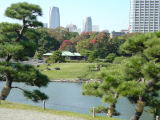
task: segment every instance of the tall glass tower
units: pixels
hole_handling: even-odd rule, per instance
[[[86,17],[86,18],[83,24],[83,32],[92,32],[92,21],[91,17]]]
[[[144,33],[149,32],[153,32],[160,31],[160,0],[131,0],[130,3],[130,30],[131,34],[133,32],[140,32]]]
[[[50,7],[49,18],[49,26],[47,27],[54,29],[60,27],[60,17],[59,8],[57,7],[52,7],[51,9]]]

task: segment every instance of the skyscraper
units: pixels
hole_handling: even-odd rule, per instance
[[[53,28],[54,29],[60,27],[60,17],[59,8],[57,7],[52,7],[51,9],[50,7],[49,18],[49,28]]]
[[[73,24],[70,24],[65,27],[70,31],[68,32],[77,32],[77,26]]]
[[[140,32],[144,33],[149,32],[155,32],[160,30],[160,0],[131,0],[130,5],[130,28],[129,26],[130,32]]]
[[[85,21],[84,19],[83,28],[83,32],[92,32],[92,21],[91,17],[86,17]]]

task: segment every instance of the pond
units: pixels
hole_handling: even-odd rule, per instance
[[[86,114],[91,114],[89,111],[90,108],[95,107],[101,105],[108,105],[102,103],[100,98],[89,96],[83,96],[82,93],[81,84],[79,83],[68,83],[56,82],[52,82],[45,88],[39,88],[49,96],[49,100],[46,101],[46,107],[52,109],[67,111],[76,112]],[[121,115],[115,118],[119,118],[127,120],[134,114],[134,111],[135,105],[131,104],[126,98],[123,98],[119,99],[117,106],[116,106],[118,111],[122,114]],[[32,101],[28,100],[25,98],[24,97],[20,90],[16,89],[13,89],[7,99],[8,101],[20,103],[33,105],[36,106],[43,106],[43,104],[42,102],[38,103],[33,103]],[[145,112],[144,112],[141,120],[152,120],[153,118],[153,116],[152,115]],[[29,87],[22,83],[14,83],[14,86],[18,86],[23,88],[32,89],[36,89],[33,87]],[[1,90],[4,83],[2,82],[0,82],[0,88]]]

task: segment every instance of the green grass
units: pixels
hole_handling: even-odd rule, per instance
[[[38,69],[42,71],[41,72],[49,77],[49,79],[54,80],[64,79],[67,80],[72,79],[76,79],[84,77],[86,77],[86,76],[88,72],[88,67],[92,65],[93,65],[94,67],[95,63],[58,63],[54,64],[50,66],[48,66],[48,68],[52,69],[50,70],[45,69],[47,68],[47,65],[45,64],[41,65]],[[53,69],[57,67],[61,69],[59,70],[55,70]]]
[[[40,112],[52,114],[57,115],[67,116],[69,117],[82,118],[86,120],[117,120],[119,119],[115,119],[104,117],[96,117],[94,118],[90,115],[81,114],[72,112],[61,111],[53,110],[48,109],[44,110],[42,108],[28,105],[21,104],[8,102],[4,101],[1,101],[0,106],[0,108],[6,108],[13,109],[28,110]]]

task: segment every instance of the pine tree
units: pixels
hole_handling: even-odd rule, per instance
[[[124,84],[122,84],[119,88],[120,93],[124,96],[128,97],[131,102],[136,103],[136,112],[132,119],[133,120],[139,120],[144,110],[144,106],[149,106],[152,110],[151,109],[152,112],[155,116],[160,114],[159,108],[158,107],[160,100],[159,101],[160,79],[159,73],[160,69],[160,49],[159,51],[160,45],[160,38],[159,33],[146,33],[148,34],[137,35],[128,39],[121,47],[121,50],[126,53],[131,55],[131,57],[127,58],[124,66],[124,68],[125,66],[124,73],[126,77]]]
[[[97,81],[83,84],[83,94],[85,95],[89,95],[99,97],[103,99],[101,100],[105,103],[108,103],[109,105],[108,107],[100,106],[97,107],[96,110],[97,113],[102,113],[102,112],[106,113],[108,117],[116,116],[120,114],[116,110],[116,104],[118,100],[120,93],[119,95],[118,86],[123,82],[122,69],[121,71],[122,66],[121,64],[117,65],[119,64],[113,65],[112,64],[108,66],[107,69],[103,68],[99,73],[97,77],[101,81]]]
[[[33,53],[32,49],[28,49],[26,48],[33,47],[32,41],[29,39],[33,36],[28,36],[34,34],[29,34],[28,35],[29,31],[34,31],[34,28],[42,27],[42,23],[37,20],[37,17],[42,15],[42,11],[40,7],[37,5],[31,4],[24,2],[21,3],[12,4],[12,5],[6,9],[5,14],[7,17],[15,19],[22,22],[21,24],[17,24],[9,23],[6,22],[0,23],[0,59],[1,57],[0,66],[0,80],[5,81],[5,84],[0,94],[0,100],[5,100],[9,94],[11,90],[15,88],[18,89],[22,90],[22,91],[26,97],[36,102],[40,100],[44,100],[48,98],[47,95],[46,95],[38,90],[35,90],[31,91],[15,86],[12,85],[13,82],[23,82],[27,85],[39,87],[44,87],[48,85],[49,80],[45,75],[41,74],[38,70],[34,68],[34,66],[29,65],[21,64],[17,62],[16,61],[20,60],[27,55],[29,55],[25,53],[32,51]]]
[[[88,95],[92,95],[103,98],[104,99],[106,103],[110,103],[111,106],[115,106],[117,101],[119,97],[123,96],[128,98],[131,102],[136,104],[135,113],[132,119],[133,120],[139,120],[144,110],[144,108],[148,106],[150,109],[149,113],[150,112],[154,114],[154,116],[159,115],[160,113],[159,107],[160,103],[159,97],[160,85],[160,48],[160,33],[149,33],[145,34],[139,34],[129,37],[124,44],[120,47],[121,51],[124,55],[127,55],[127,57],[124,57],[117,62],[118,61],[112,63],[107,67],[105,71],[101,71],[101,81],[88,83],[84,84],[84,94]],[[109,107],[113,109],[111,110],[116,109],[113,107]]]

